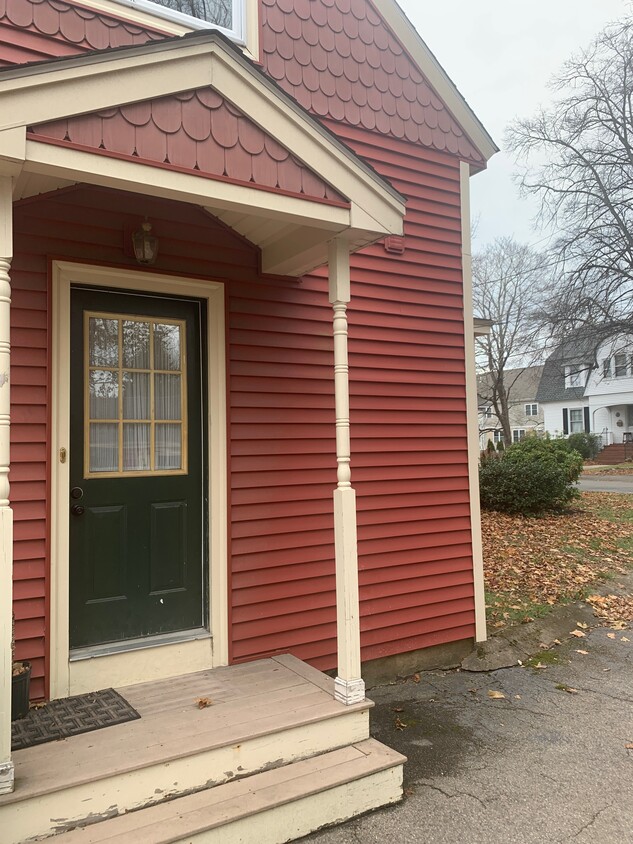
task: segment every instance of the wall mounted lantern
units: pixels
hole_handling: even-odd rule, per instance
[[[138,263],[144,265],[151,265],[155,263],[158,253],[158,238],[151,234],[152,226],[146,219],[141,228],[132,234],[132,238],[135,257]]]

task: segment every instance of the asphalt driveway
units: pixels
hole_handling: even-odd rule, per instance
[[[585,631],[585,637],[561,636],[562,644],[551,651],[559,661],[543,669],[517,667],[485,673],[470,673],[462,670],[422,673],[419,680],[371,690],[375,705],[372,731],[375,737],[410,757],[405,769],[405,802],[308,837],[309,844],[365,844],[391,842],[398,844],[490,844],[631,844],[633,840],[633,631],[614,631],[603,627]],[[493,700],[487,692],[501,692],[505,697]],[[633,588],[633,576],[625,580]]]

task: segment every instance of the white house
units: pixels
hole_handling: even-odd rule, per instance
[[[552,436],[566,435],[579,432],[589,432],[601,435],[604,445],[623,442],[633,438],[633,334],[619,332],[608,336],[584,333],[562,343],[546,361],[536,398],[544,413],[544,429]]]

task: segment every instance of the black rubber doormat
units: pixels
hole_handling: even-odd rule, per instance
[[[17,750],[138,719],[140,715],[126,700],[113,689],[108,689],[53,701],[40,708],[30,710],[27,716],[12,723],[12,750]]]

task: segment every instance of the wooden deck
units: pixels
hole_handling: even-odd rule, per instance
[[[338,756],[325,760],[328,753],[358,745],[369,738],[368,715],[370,701],[347,708],[333,699],[333,681],[294,657],[282,656],[238,666],[211,670],[172,679],[117,689],[142,716],[138,720],[15,752],[16,792],[0,798],[0,827],[3,831],[2,844],[11,844],[91,824],[137,809],[157,805],[177,796],[176,805],[187,795],[321,756],[324,766],[335,770]],[[222,804],[222,795],[217,794],[205,804]],[[352,755],[355,760],[368,753],[357,749]],[[211,701],[200,709],[198,700]]]

